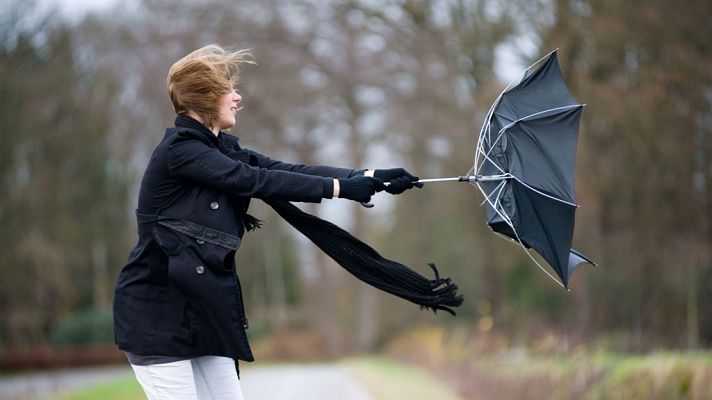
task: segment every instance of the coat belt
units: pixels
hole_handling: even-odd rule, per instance
[[[229,249],[236,250],[240,247],[241,241],[240,237],[215,229],[183,219],[162,216],[158,214],[153,215],[141,213],[136,211],[137,220],[138,224],[156,223],[174,230],[189,236],[193,238],[224,247]]]

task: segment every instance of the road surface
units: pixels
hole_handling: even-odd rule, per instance
[[[249,365],[241,363],[241,384],[246,400],[310,400],[329,399],[352,400],[373,400],[374,398],[360,381],[355,378],[347,369],[338,364],[289,364],[269,366]],[[133,374],[129,366],[56,370],[49,372],[39,372],[0,377],[0,399],[5,400],[49,399],[52,394],[68,391],[123,378]]]
[[[60,392],[73,390],[122,378],[133,374],[129,365],[122,366],[87,368],[58,369],[53,371],[25,373],[9,376],[0,376],[0,400],[13,400],[46,399],[49,395]]]
[[[373,400],[366,387],[343,367],[337,364],[311,364],[305,365],[292,364],[279,366],[251,366],[241,368],[241,383],[246,400],[258,399],[281,400],[318,400],[322,399],[359,400]]]

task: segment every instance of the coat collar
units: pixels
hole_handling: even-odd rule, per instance
[[[193,118],[187,115],[182,114],[178,114],[176,117],[174,122],[176,127],[182,127],[191,129],[199,132],[205,135],[210,138],[211,142],[217,144],[220,140],[220,136],[223,134],[220,131],[217,136],[211,131],[201,123]]]
[[[217,136],[201,123],[192,117],[182,114],[178,114],[175,119],[175,126],[178,128],[187,128],[198,132],[208,138],[209,141],[220,149],[225,153],[229,152],[229,149],[240,150],[239,141],[238,137],[219,131]]]

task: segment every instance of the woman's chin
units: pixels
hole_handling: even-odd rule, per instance
[[[236,121],[234,118],[231,122],[229,121],[224,121],[226,122],[222,124],[221,123],[220,130],[228,130],[234,127],[236,123]]]

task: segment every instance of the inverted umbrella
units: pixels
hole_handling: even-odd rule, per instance
[[[558,282],[528,251],[533,248],[551,266],[565,288],[571,274],[580,263],[596,264],[571,247],[574,225],[574,214],[577,207],[574,190],[574,168],[580,116],[583,106],[573,99],[561,74],[555,50],[526,69],[522,75],[504,90],[490,108],[477,141],[474,164],[467,175],[454,178],[423,179],[420,183],[444,181],[462,181],[472,183],[483,194],[488,225],[496,232],[520,244],[535,263],[548,275]]]

